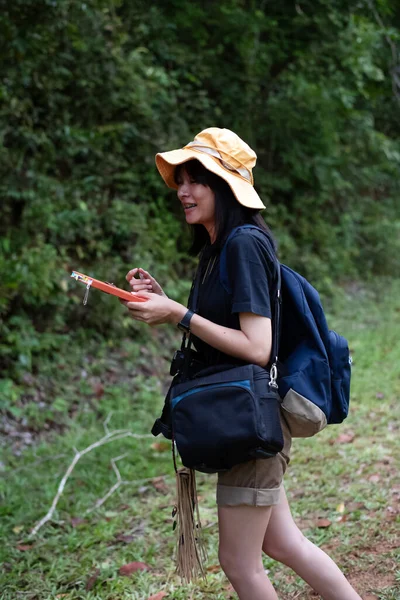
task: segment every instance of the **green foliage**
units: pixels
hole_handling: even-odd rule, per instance
[[[0,233],[0,368],[7,377],[19,380],[25,371],[36,371],[39,357],[51,355],[78,324],[89,332],[119,339],[126,333],[127,323],[116,301],[98,294],[87,312],[80,305],[83,289],[67,279],[72,268],[122,285],[127,269],[139,264],[152,271],[173,297],[184,301],[193,264],[185,257],[189,239],[173,195],[167,192],[154,166],[154,153],[187,143],[200,129],[214,125],[233,129],[256,149],[259,159],[255,175],[257,186],[268,207],[265,215],[279,242],[281,258],[327,290],[340,279],[398,272],[400,265],[399,183],[400,151],[399,142],[400,116],[394,53],[399,43],[399,9],[394,1],[360,2],[305,0],[301,3],[229,0],[200,2],[100,0],[17,0],[2,7],[0,22],[1,69],[0,86],[0,194],[1,210]]]

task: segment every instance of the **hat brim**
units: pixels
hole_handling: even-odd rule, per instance
[[[239,203],[248,208],[261,209],[266,208],[251,183],[247,181],[239,175],[238,176],[222,166],[219,160],[203,152],[185,148],[157,154],[155,158],[157,169],[168,187],[174,189],[179,188],[174,179],[175,167],[192,159],[199,160],[205,168],[219,176],[227,182],[236,198]]]

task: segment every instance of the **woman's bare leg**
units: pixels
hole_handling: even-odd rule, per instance
[[[262,546],[272,507],[238,506],[223,506],[218,508],[219,526],[219,558],[221,566],[238,595],[240,600],[278,600],[278,597],[264,569],[262,562]]]
[[[279,504],[272,507],[271,514],[268,524],[263,544],[263,550],[270,557],[290,567],[316,591],[321,595],[324,600],[361,600],[360,596],[355,591],[333,560],[324,552],[305,537],[298,528],[292,517],[286,494],[282,485]]]

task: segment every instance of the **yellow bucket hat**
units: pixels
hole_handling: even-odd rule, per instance
[[[212,127],[204,130],[197,134],[193,141],[180,149],[157,154],[155,158],[157,167],[168,188],[178,189],[174,179],[175,167],[192,159],[198,159],[206,169],[219,176],[227,182],[239,203],[247,207],[262,210],[265,206],[254,188],[252,170],[256,163],[257,155],[238,135],[228,129]]]

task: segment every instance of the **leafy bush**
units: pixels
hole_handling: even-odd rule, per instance
[[[267,204],[266,218],[279,239],[281,258],[327,290],[338,280],[392,272],[400,267],[399,215],[398,206],[400,153],[399,142],[400,119],[390,71],[392,56],[387,39],[396,46],[400,31],[394,27],[383,28],[369,4],[304,0],[303,4],[253,2],[250,7],[238,0],[215,2],[129,2],[122,0],[16,0],[4,7],[0,17],[0,40],[3,59],[0,82],[1,180],[0,312],[1,366],[4,376],[18,380],[23,372],[37,369],[40,358],[57,352],[60,341],[74,331],[76,322],[92,333],[119,338],[128,325],[117,302],[98,293],[88,311],[81,308],[82,287],[68,281],[72,268],[121,284],[127,269],[140,264],[151,270],[173,296],[184,301],[193,264],[186,256],[188,244],[186,229],[173,195],[166,190],[154,167],[154,153],[186,143],[202,128],[214,125],[233,128],[256,149],[259,156],[255,182]],[[388,0],[380,0],[378,7],[383,20],[396,22],[399,8]]]

